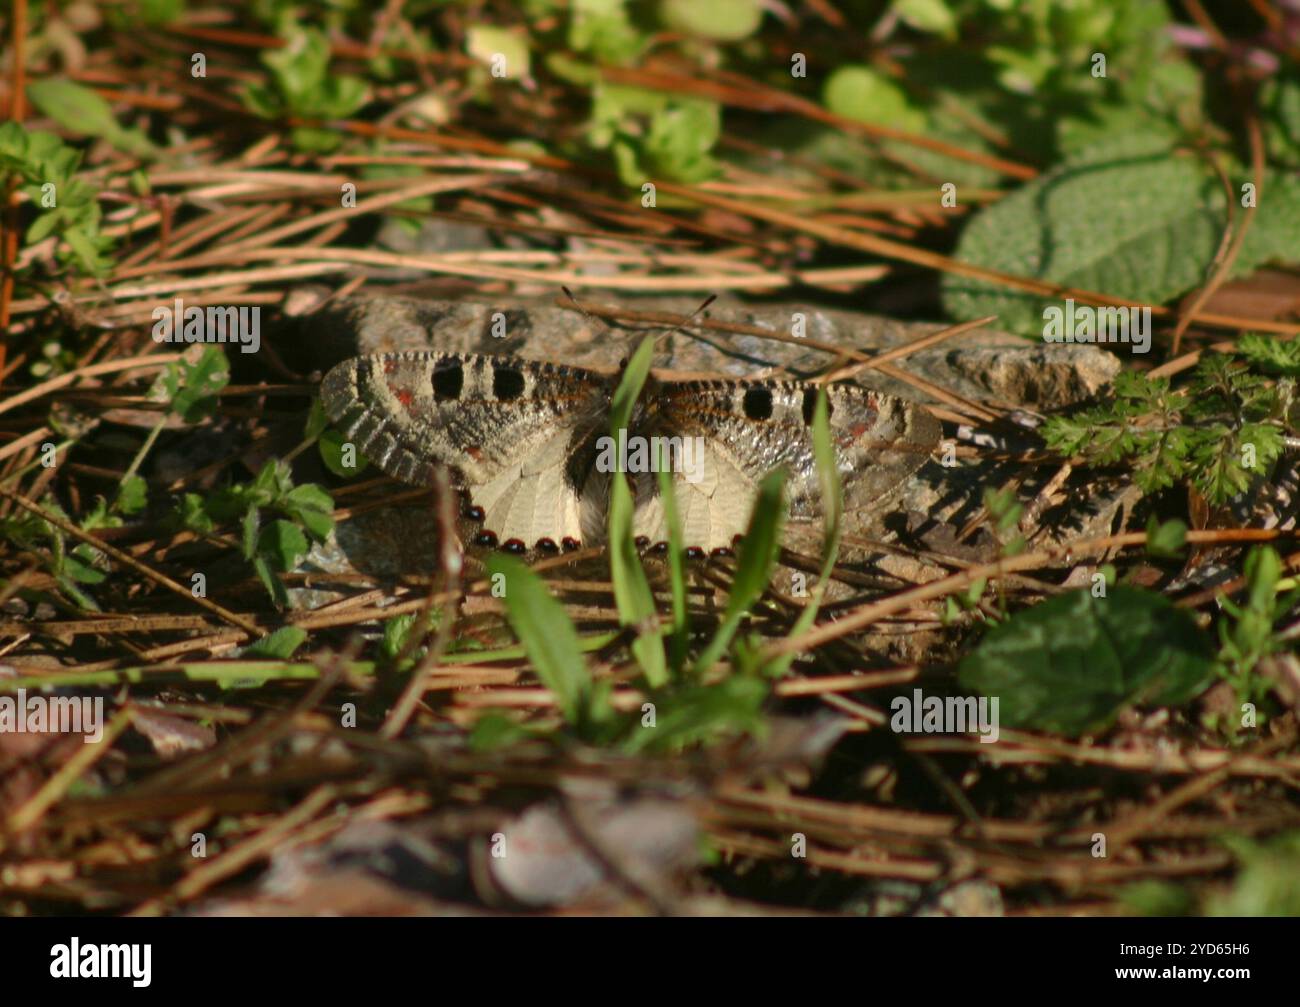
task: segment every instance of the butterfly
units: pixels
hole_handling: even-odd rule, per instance
[[[819,385],[787,380],[675,380],[650,374],[624,433],[610,437],[610,403],[621,374],[512,357],[427,351],[374,354],[338,363],[323,379],[320,396],[327,416],[385,473],[409,484],[432,485],[436,465],[453,468],[466,495],[463,516],[482,525],[473,543],[519,553],[534,549],[546,555],[604,542],[612,477],[621,472],[631,483],[635,503],[633,526],[638,545],[663,549],[669,534],[656,471],[665,461],[670,467],[678,513],[689,555],[728,551],[745,530],[758,482],[780,465],[787,468],[786,494],[792,520],[816,518],[822,511],[811,430]],[[827,385],[830,430],[847,506],[864,507],[885,497],[925,462],[940,438],[940,423],[919,405],[852,385]]]

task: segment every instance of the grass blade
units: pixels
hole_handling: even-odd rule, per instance
[[[489,574],[494,580],[498,573],[505,577],[504,599],[508,619],[543,684],[554,693],[566,720],[571,724],[577,723],[585,716],[591,681],[584,662],[577,633],[562,605],[550,595],[543,581],[525,565],[507,555],[495,554],[486,561]]]
[[[661,498],[668,530],[668,561],[671,595],[672,617],[669,638],[669,663],[674,675],[679,675],[686,661],[689,644],[689,628],[687,610],[687,590],[684,541],[679,514],[677,508],[672,474],[667,463],[668,452],[666,448],[658,477]]]
[[[760,485],[746,534],[740,546],[736,570],[722,623],[696,663],[693,674],[700,676],[726,652],[743,618],[762,595],[770,580],[780,548],[780,536],[785,514],[783,494],[786,473],[784,469],[779,469],[766,476]]]
[[[658,629],[656,604],[636,548],[633,525],[634,505],[631,490],[623,472],[612,473],[608,536],[612,586],[621,625],[634,627],[637,635],[631,650],[652,689],[667,683],[668,674],[663,645]],[[612,400],[610,434],[618,443],[620,432],[625,431],[648,373],[654,349],[654,338],[646,336],[628,363]]]
[[[843,507],[842,489],[838,466],[829,431],[829,402],[824,388],[819,391],[814,411],[813,428],[814,452],[823,504],[824,528],[821,570],[810,597],[791,630],[790,636],[797,637],[811,627],[815,620],[838,557]],[[765,666],[764,673],[777,677],[784,675],[791,665],[796,654],[781,654]]]

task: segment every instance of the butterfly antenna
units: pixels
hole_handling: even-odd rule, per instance
[[[661,334],[657,339],[656,351],[659,351],[658,340],[668,338],[677,333],[686,334],[685,330],[699,319],[717,298],[717,294],[710,294],[685,320],[679,323],[671,329]]]
[[[613,327],[608,320],[591,314],[567,286],[562,285],[562,290],[575,309],[579,311],[589,323],[602,326],[607,331],[612,329]]]
[[[676,333],[685,334],[685,330],[693,324],[712,304],[717,298],[717,294],[711,294],[684,320],[656,337],[656,343],[661,339],[665,339]],[[614,328],[608,320],[592,314],[585,308],[568,287],[562,285],[562,290],[574,307],[583,314],[586,319],[593,324],[600,323],[608,330]],[[656,352],[660,349],[656,344]],[[625,358],[623,364],[627,363]]]

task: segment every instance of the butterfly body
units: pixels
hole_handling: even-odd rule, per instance
[[[454,468],[469,496],[469,516],[483,519],[478,544],[546,551],[604,542],[611,479],[621,472],[631,481],[635,500],[634,534],[653,544],[668,539],[656,472],[664,460],[670,461],[676,501],[687,546],[705,550],[727,549],[746,526],[755,488],[766,473],[785,465],[791,514],[796,520],[816,517],[822,508],[811,435],[817,386],[793,381],[676,380],[652,374],[635,406],[624,437],[610,437],[610,404],[620,374],[510,357],[430,352],[408,352],[358,357],[335,366],[322,382],[322,401],[328,415],[386,473],[411,484],[430,485],[437,464]],[[849,501],[871,504],[921,466],[939,439],[939,423],[917,405],[850,385],[827,387],[837,462]]]

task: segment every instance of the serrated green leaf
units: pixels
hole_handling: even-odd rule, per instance
[[[305,483],[293,488],[280,499],[279,506],[287,514],[303,525],[311,536],[322,541],[328,537],[334,526],[331,514],[334,508],[333,500],[323,488],[314,483]]]
[[[994,269],[1106,293],[1151,305],[1164,303],[1203,283],[1227,223],[1222,185],[1200,158],[1177,155],[1166,139],[1147,133],[1113,138],[1087,149],[975,215],[964,230],[955,255],[959,260]],[[944,303],[953,317],[964,320],[995,314],[1004,327],[1029,335],[1042,336],[1047,299],[950,273],[944,279]],[[1300,253],[1293,236],[1300,231],[1300,185],[1282,178],[1263,194],[1270,212],[1257,216],[1233,268],[1233,276],[1244,274],[1273,259],[1292,262]]]
[[[308,553],[310,546],[302,530],[295,523],[277,518],[264,527],[257,535],[257,553],[267,559],[275,569],[286,571],[292,570]]]

